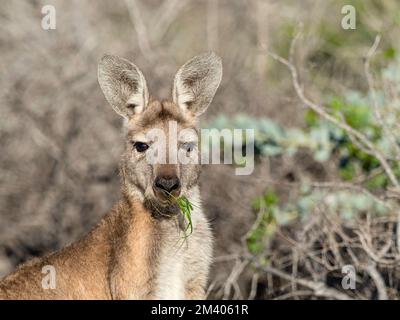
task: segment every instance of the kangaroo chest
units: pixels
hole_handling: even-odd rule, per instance
[[[184,274],[185,274],[183,249],[169,248],[165,248],[160,253],[159,260],[159,264],[156,272],[155,285],[155,299],[185,299],[185,291]]]

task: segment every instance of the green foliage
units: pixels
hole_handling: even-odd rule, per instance
[[[342,190],[338,191],[315,189],[308,189],[308,191],[302,193],[296,201],[287,205],[284,210],[289,210],[296,213],[301,219],[307,216],[312,212],[313,212],[317,205],[321,206],[325,206],[328,214],[329,212],[338,214],[345,219],[353,219],[363,213],[368,212],[378,214],[382,214],[387,212],[387,209],[380,203],[368,195],[360,192],[348,190]]]
[[[388,159],[395,159],[394,149],[388,136],[382,131],[382,127],[374,114],[374,102],[372,96],[353,91],[350,91],[343,96],[334,96],[330,98],[327,107],[329,112],[340,120],[343,119],[352,127],[361,132],[368,137]],[[310,133],[321,128],[327,128],[329,132],[329,138],[332,148],[326,152],[336,152],[339,157],[338,167],[340,176],[345,180],[350,181],[361,174],[368,175],[380,166],[379,161],[373,156],[366,153],[356,145],[344,131],[333,126],[325,120],[320,118],[313,111],[308,111],[305,116],[305,120],[308,126]],[[400,136],[399,128],[397,125],[400,114],[400,108],[396,99],[390,99],[389,93],[377,89],[376,96],[377,107],[384,118],[385,127],[386,125],[396,138]],[[382,70],[382,78],[386,85],[397,96],[400,92],[400,58],[395,58],[388,67]],[[381,173],[368,180],[365,186],[372,190],[386,187],[389,181],[385,174]],[[400,170],[396,161],[391,164],[395,174],[400,178]],[[396,143],[400,143],[399,139]]]
[[[191,216],[192,214],[193,209],[193,205],[186,196],[182,195],[178,197],[174,197],[171,193],[168,193],[170,200],[176,202],[179,207],[184,218],[187,223],[186,229],[184,231],[184,237],[185,239],[193,233],[193,225]]]
[[[384,52],[384,57],[389,60],[391,60],[395,58],[398,54],[397,50],[395,48],[391,47],[387,48]]]
[[[191,216],[193,210],[193,206],[189,200],[185,196],[181,196],[176,199],[177,203],[181,210],[181,211],[188,223],[187,227],[184,232],[185,234],[185,238],[192,234],[193,232],[193,226]],[[186,233],[189,231],[189,234]]]
[[[312,111],[307,111],[305,115],[305,121],[307,125],[306,129],[286,128],[267,118],[253,118],[246,115],[238,115],[232,118],[220,116],[208,127],[235,129],[255,129],[254,141],[255,153],[258,157],[266,156],[273,157],[279,155],[291,156],[301,148],[305,148],[313,154],[315,160],[322,162],[335,159],[338,172],[341,178],[351,183],[355,178],[364,177],[364,187],[372,191],[380,191],[389,185],[389,180],[380,163],[376,157],[367,152],[351,139],[347,132],[335,126]],[[258,213],[258,218],[247,238],[248,250],[257,256],[263,252],[279,226],[284,225],[305,217],[315,211],[317,205],[328,213],[334,213],[346,220],[354,220],[357,216],[367,213],[375,215],[381,215],[387,213],[387,207],[370,194],[353,189],[343,190],[313,188],[303,180],[299,196],[285,204],[281,204],[275,191],[270,189],[255,199],[252,206],[254,211]],[[400,165],[395,161],[390,160],[396,157],[393,145],[374,112],[375,103],[384,120],[383,120],[395,137],[400,137],[400,127],[397,122],[400,117],[400,106],[397,98],[391,100],[391,96],[400,97],[400,58],[395,58],[381,74],[386,86],[390,88],[390,94],[380,89],[376,89],[376,97],[356,91],[349,91],[343,95],[330,97],[325,107],[330,114],[340,121],[344,121],[350,126],[364,135],[372,142],[389,161],[391,168],[396,176],[400,178]]]
[[[285,154],[293,155],[299,148],[306,148],[312,151],[316,160],[320,161],[324,161],[328,160],[331,151],[333,147],[329,139],[329,131],[324,127],[317,127],[309,132],[294,128],[287,129],[275,122],[267,118],[254,118],[241,114],[231,118],[222,115],[218,116],[214,121],[209,123],[206,128],[229,129],[255,129],[254,145],[256,156],[275,156]],[[201,148],[208,148],[208,145],[203,144]],[[224,141],[224,144],[229,143]]]
[[[297,213],[293,211],[281,208],[279,204],[279,198],[276,192],[272,189],[267,189],[265,193],[254,200],[252,207],[254,212],[258,214],[257,220],[252,229],[247,236],[246,240],[248,249],[252,254],[259,254],[263,252],[268,244],[270,239],[275,233],[279,226],[286,225],[297,218]]]
[[[246,239],[248,249],[252,254],[259,255],[264,252],[270,240],[280,226],[289,224],[299,219],[303,219],[309,216],[315,210],[317,206],[325,208],[327,214],[333,213],[338,214],[345,220],[351,220],[363,213],[371,213],[379,215],[387,213],[387,208],[368,195],[360,192],[343,190],[334,192],[327,190],[315,190],[305,183],[300,187],[301,193],[295,200],[282,205],[279,204],[279,198],[274,190],[269,189],[262,195],[256,198],[253,203],[253,211],[259,214],[258,218]]]
[[[305,117],[305,119],[311,131],[321,128],[328,128],[329,134],[329,139],[332,144],[333,148],[327,152],[337,151],[340,159],[338,164],[340,176],[346,180],[351,180],[357,175],[364,173],[368,173],[379,166],[379,161],[356,146],[347,134],[342,130],[334,127],[325,120],[320,119],[313,111],[308,111]],[[356,92],[349,92],[346,96],[342,97],[336,96],[332,97],[327,105],[328,109],[338,120],[343,119],[352,127],[360,131],[370,138],[374,143],[382,144],[382,140],[388,137],[383,137],[381,129],[377,124],[373,114],[372,102],[366,98],[362,97],[360,93]],[[385,183],[385,180],[380,179],[381,183]],[[376,187],[383,187],[383,185],[376,185]]]
[[[314,158],[319,161],[325,161],[331,159],[333,154],[338,156],[337,170],[342,179],[352,182],[357,177],[366,177],[364,187],[372,191],[385,189],[389,184],[388,177],[384,170],[379,170],[381,165],[377,158],[358,146],[344,130],[336,127],[326,120],[321,118],[315,112],[309,111],[305,115],[306,129],[302,130],[284,128],[269,120],[257,119],[246,119],[247,124],[251,123],[258,132],[256,136],[256,145],[261,155],[293,154],[299,147],[306,147],[314,154]],[[263,195],[256,198],[253,204],[253,209],[261,214],[260,218],[255,225],[247,240],[249,251],[256,255],[263,252],[271,237],[279,226],[306,217],[315,210],[317,205],[328,214],[332,213],[338,215],[344,219],[352,221],[361,214],[381,215],[388,212],[387,207],[370,194],[351,189],[343,190],[311,188],[304,180],[298,197],[283,205],[278,203],[278,197],[275,192],[269,190]],[[384,122],[395,138],[400,136],[400,129],[398,125],[398,120],[400,116],[400,108],[397,98],[400,94],[400,59],[396,58],[382,72],[382,78],[386,85],[391,90],[390,94],[381,90],[377,89],[375,99],[369,95],[354,91],[350,91],[342,96],[334,96],[329,99],[326,108],[328,112],[340,121],[344,121],[353,128],[366,136],[381,152],[388,159],[394,159],[395,155],[393,145],[374,112],[375,102]],[[396,177],[400,177],[400,166],[398,161],[388,161]]]
[[[253,228],[248,235],[246,240],[249,251],[253,254],[260,254],[264,251],[268,238],[274,233],[276,226],[276,220],[275,215],[278,208],[278,195],[272,190],[267,190],[265,194],[255,199],[253,205],[253,209],[256,213],[260,213],[257,221]]]

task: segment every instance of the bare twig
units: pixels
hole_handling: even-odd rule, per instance
[[[259,276],[258,273],[254,273],[252,278],[251,285],[251,289],[249,295],[248,300],[253,300],[256,296],[257,292],[257,288],[258,280]]]
[[[350,183],[338,182],[312,182],[310,185],[315,188],[319,188],[340,189],[344,189],[351,190],[363,193],[384,207],[389,210],[393,209],[390,203],[387,202],[375,195],[367,189],[361,186]]]
[[[365,267],[365,271],[370,275],[374,282],[376,286],[378,293],[378,299],[381,300],[386,300],[389,298],[388,297],[384,280],[383,280],[381,275],[376,268],[375,263],[372,263]]]
[[[264,266],[257,262],[254,257],[250,259],[256,268],[265,272],[272,274],[288,281],[294,281],[298,284],[313,290],[313,293],[317,296],[322,297],[339,300],[352,300],[351,297],[335,289],[327,287],[323,282],[318,282],[299,278],[293,279],[291,275],[270,266]]]
[[[237,259],[235,265],[226,281],[226,283],[224,287],[224,299],[228,299],[231,297],[231,293],[232,287],[235,288],[237,294],[238,291],[237,280],[240,275],[241,274],[248,263],[248,262],[249,261]]]
[[[273,299],[276,300],[285,300],[290,299],[294,297],[298,298],[304,296],[311,296],[313,295],[313,291],[311,290],[299,290],[297,291],[293,291],[282,295],[275,298]]]

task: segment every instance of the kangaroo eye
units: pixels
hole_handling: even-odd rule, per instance
[[[185,152],[189,152],[193,151],[193,150],[195,146],[195,144],[193,143],[185,143],[183,146],[183,148],[187,151]]]
[[[134,142],[134,144],[133,145],[136,150],[141,153],[146,151],[149,147],[149,145],[145,143],[141,142]]]

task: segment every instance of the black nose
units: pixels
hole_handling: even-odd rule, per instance
[[[171,192],[180,189],[180,187],[181,187],[179,178],[175,176],[171,177],[167,176],[160,176],[162,177],[157,177],[154,184],[156,188],[169,192]]]

